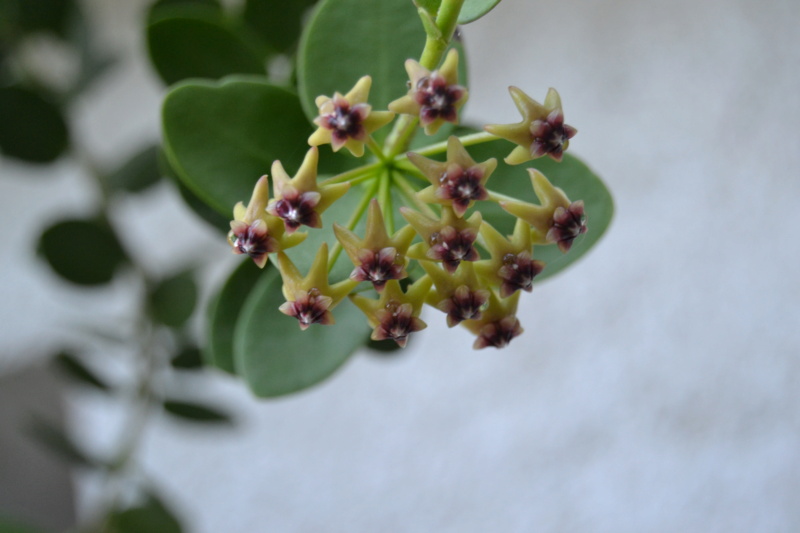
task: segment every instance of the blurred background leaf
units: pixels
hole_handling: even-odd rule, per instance
[[[126,255],[115,234],[108,225],[93,219],[67,219],[56,223],[47,228],[41,235],[38,248],[41,255],[58,275],[70,282],[82,285],[95,285],[107,283],[112,280],[119,267],[127,262]]]

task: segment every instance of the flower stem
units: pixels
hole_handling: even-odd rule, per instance
[[[375,180],[364,193],[356,208],[346,226],[352,232],[365,213],[370,201],[374,197],[381,180]],[[330,272],[334,267],[341,253],[342,249],[341,243],[337,239],[329,254],[329,260],[328,271]]]
[[[421,211],[432,218],[438,218],[438,215],[425,203],[420,200],[416,195],[416,189],[403,176],[397,173],[394,176],[393,180],[402,194],[408,202],[409,207],[412,204]]]
[[[487,132],[479,132],[461,137],[458,138],[465,147],[492,141],[500,139],[500,138]],[[422,148],[414,150],[414,152],[420,155],[427,156],[445,152],[447,148],[447,141],[443,141],[438,143],[432,144]],[[395,160],[400,162],[406,155],[396,156]]]
[[[426,42],[419,61],[420,65],[429,70],[435,70],[442,58],[449,44],[455,30],[459,14],[465,0],[442,0],[436,19],[436,24],[441,34],[438,36],[426,31]],[[395,124],[385,143],[386,153],[390,154],[395,157],[406,149],[416,130],[418,118],[404,115]]]
[[[495,191],[487,190],[489,200],[498,201],[498,202],[503,201],[507,201],[518,202],[519,199],[511,197]]]
[[[323,181],[319,184],[334,184],[348,181],[352,181],[356,178],[369,174],[383,165],[383,161],[361,166],[337,175]]]
[[[382,149],[378,143],[377,143],[372,135],[369,135],[367,138],[366,145],[370,150],[379,160],[385,164],[391,160],[384,153]]]
[[[379,196],[378,200],[381,207],[386,225],[387,231],[390,235],[394,233],[394,216],[392,203],[391,190],[392,175],[391,171],[387,169],[381,177],[380,182]]]

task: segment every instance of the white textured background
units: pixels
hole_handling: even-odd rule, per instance
[[[277,401],[254,401],[239,381],[217,375],[197,384],[240,417],[235,430],[197,430],[158,420],[148,433],[141,458],[147,471],[195,532],[574,532],[791,532],[800,530],[800,281],[796,207],[800,197],[800,5],[794,0],[677,0],[670,2],[631,0],[505,0],[488,17],[463,29],[472,72],[469,114],[474,121],[501,123],[519,120],[505,88],[513,83],[540,100],[551,85],[561,92],[567,120],[581,131],[570,147],[602,175],[614,194],[618,212],[609,233],[586,259],[523,299],[521,319],[527,333],[504,351],[470,351],[471,336],[433,321],[405,354],[389,361],[359,354],[331,380],[311,391]],[[0,366],[13,367],[70,332],[70,323],[124,314],[124,286],[87,295],[60,287],[32,257],[32,244],[44,223],[61,213],[78,213],[92,201],[77,189],[82,181],[70,163],[58,164],[59,179],[42,179],[31,169],[3,161],[0,183]],[[157,133],[161,89],[141,56],[143,47],[137,28],[143,2],[92,2],[109,46],[125,55],[124,67],[114,72],[76,109],[80,136],[91,150],[112,162]],[[166,270],[193,254],[230,265],[225,245],[185,214],[171,191],[121,206],[119,218],[130,222],[129,244]],[[73,419],[84,441],[103,443],[118,414],[90,395],[74,396]],[[184,244],[163,235],[166,224],[193,237]]]

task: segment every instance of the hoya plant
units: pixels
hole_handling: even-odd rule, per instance
[[[526,325],[517,315],[518,302],[536,283],[563,270],[585,254],[607,229],[613,210],[610,194],[597,176],[567,149],[579,130],[565,122],[565,108],[555,88],[536,96],[530,88],[510,86],[510,97],[498,95],[498,105],[515,106],[521,115],[519,123],[471,124],[463,117],[469,98],[466,49],[457,29],[487,14],[500,0],[321,0],[301,26],[301,11],[266,1],[248,3],[241,13],[223,13],[218,6],[173,2],[151,21],[148,36],[152,60],[166,81],[197,76],[172,86],[163,104],[163,138],[166,160],[198,208],[229,219],[224,231],[232,252],[244,258],[220,289],[209,310],[205,359],[210,364],[243,377],[257,396],[270,397],[292,393],[324,380],[365,344],[402,348],[433,320],[471,331],[474,349],[502,348],[524,333]],[[202,32],[217,34],[216,46],[191,64],[175,60],[175,53]]]

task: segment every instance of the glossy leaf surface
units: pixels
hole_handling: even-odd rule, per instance
[[[466,24],[474,21],[484,16],[496,6],[501,0],[465,0],[458,19],[458,24]]]
[[[262,275],[266,275],[270,270],[262,271],[251,260],[245,259],[231,274],[210,306],[208,320],[209,327],[207,339],[203,352],[203,356],[207,364],[215,366],[229,373],[235,373],[233,348],[234,342],[234,332],[238,318],[247,298]],[[268,264],[267,269],[274,268]]]
[[[213,6],[184,4],[176,6],[164,6],[153,13],[147,32],[147,39],[151,60],[157,71],[167,85],[189,78],[207,78],[216,79],[231,74],[265,74],[265,56],[258,48],[237,26],[222,16]]]
[[[163,126],[165,149],[171,165],[181,179],[199,198],[222,214],[230,217],[235,203],[249,200],[254,185],[260,176],[269,173],[273,161],[280,158],[289,173],[296,171],[305,155],[308,136],[312,130],[302,111],[297,97],[289,91],[271,85],[262,78],[228,78],[220,83],[206,82],[195,82],[179,85],[168,94],[163,109]]]
[[[302,390],[324,380],[339,368],[365,340],[367,333],[366,322],[362,313],[346,299],[332,311],[337,324],[328,326],[314,324],[305,331],[300,330],[296,319],[280,313],[278,307],[285,301],[281,289],[282,281],[276,269],[262,277],[243,309],[236,328],[234,346],[237,371],[244,377],[254,394],[261,397],[275,397]]]
[[[331,96],[337,91],[344,94],[351,89],[360,77],[369,74],[373,79],[369,102],[375,110],[385,110],[389,102],[405,94],[407,78],[404,63],[407,58],[419,58],[425,41],[425,35],[414,5],[409,0],[323,0],[304,29],[298,59],[299,72],[298,81],[300,98],[309,120],[317,116],[317,108],[313,101],[319,95]],[[378,132],[384,135],[392,126],[388,126]]]

